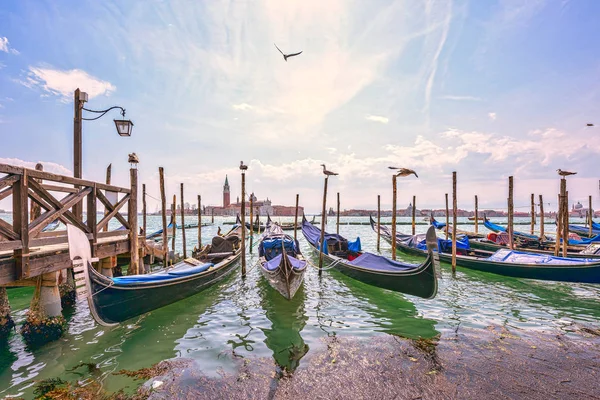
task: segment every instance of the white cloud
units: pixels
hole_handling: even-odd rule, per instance
[[[489,115],[487,116],[491,119],[489,120],[495,121],[497,118],[497,116],[495,112],[491,112],[487,114]]]
[[[15,166],[23,167],[31,169],[35,169],[36,164],[41,163],[44,167],[44,171],[57,174],[63,175],[72,176],[72,171],[60,164],[52,162],[42,161],[35,162],[31,161],[27,161],[16,158],[0,158],[0,164],[7,164]]]
[[[244,111],[248,110],[252,110],[255,108],[251,105],[246,103],[239,103],[241,104],[236,104],[232,105],[232,108],[236,110],[240,110]]]
[[[46,94],[57,95],[62,102],[71,102],[75,88],[79,88],[88,94],[89,99],[102,95],[109,95],[117,88],[108,81],[104,81],[92,76],[86,72],[78,69],[66,70],[53,69],[49,67],[43,68],[29,67],[29,71],[26,79],[17,81],[28,88],[33,88],[38,87],[44,90]]]
[[[367,115],[365,118],[368,120],[381,123],[386,124],[389,122],[389,119],[385,117],[381,116],[373,115]]]
[[[440,96],[439,98],[444,100],[463,101],[474,101],[479,102],[477,101],[482,101],[482,98],[473,96],[468,96],[448,95],[443,95],[445,96]]]
[[[7,53],[11,53],[16,55],[20,53],[15,49],[10,47],[7,37],[0,37],[0,51],[6,52]]]

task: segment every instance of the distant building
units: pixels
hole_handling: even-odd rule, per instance
[[[229,206],[230,204],[230,188],[227,175],[226,176],[226,177],[223,189],[223,208],[225,208]]]

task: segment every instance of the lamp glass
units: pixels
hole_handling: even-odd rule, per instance
[[[129,120],[114,120],[117,131],[120,136],[131,136],[132,126],[133,128],[133,122]]]

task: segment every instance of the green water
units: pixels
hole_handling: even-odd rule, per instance
[[[524,330],[573,329],[573,323],[598,326],[600,286],[513,279],[460,268],[453,278],[449,266],[444,266],[438,296],[432,300],[423,300],[372,287],[346,277],[334,270],[324,272],[320,279],[313,268],[308,271],[303,285],[292,301],[287,301],[266,284],[255,265],[256,253],[248,256],[249,274],[244,281],[238,273],[194,296],[127,322],[116,328],[101,328],[90,317],[86,304],[82,303],[66,315],[69,324],[68,332],[62,339],[35,350],[27,350],[19,334],[13,334],[7,343],[0,346],[0,396],[22,396],[30,399],[35,381],[51,377],[84,381],[92,377],[101,380],[109,391],[136,385],[129,379],[111,374],[121,369],[138,369],[168,358],[183,357],[196,359],[199,369],[216,377],[220,371],[233,372],[238,357],[268,357],[287,369],[302,368],[302,356],[322,347],[322,337],[336,335],[363,337],[391,334],[407,337],[432,337],[440,333],[450,334],[464,327],[483,328],[493,324]],[[29,287],[8,290],[15,320],[22,324],[33,291]],[[350,239],[360,235],[365,250],[376,250],[376,236],[368,226],[342,225],[339,232]],[[203,228],[203,240],[208,241],[216,232],[217,224]],[[304,253],[316,263],[316,258],[302,237],[300,241]],[[195,246],[196,229],[188,229],[188,248]],[[159,217],[150,217],[148,232],[160,225]],[[82,363],[94,363],[99,369],[90,371],[84,366],[75,367]],[[342,222],[361,221],[365,218],[342,218]],[[389,255],[389,246],[382,242],[382,253]],[[401,256],[408,261],[421,261],[421,259]],[[418,232],[423,232],[427,226],[417,226]],[[216,224],[226,219],[216,218]],[[181,246],[179,230],[177,242]]]

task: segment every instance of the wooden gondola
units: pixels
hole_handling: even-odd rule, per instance
[[[456,265],[461,267],[513,277],[556,281],[590,283],[600,283],[600,260],[593,259],[563,258],[540,254],[516,251],[508,249],[502,249],[495,252],[488,252],[481,250],[470,249],[467,240],[466,247],[457,250]],[[396,234],[396,245],[398,250],[409,254],[425,256],[427,253],[419,247],[424,235],[410,235]],[[438,239],[438,249],[439,259],[444,262],[451,263],[452,257],[448,250],[448,241]],[[384,226],[377,226],[376,222],[371,218],[371,226],[376,233],[378,228],[381,235],[386,241],[391,242],[392,236],[389,228]]]
[[[324,233],[326,246],[319,246],[321,230],[309,222],[303,216],[302,232],[314,251],[319,255],[319,248],[323,249],[324,266],[329,266],[350,277],[368,284],[382,288],[428,299],[435,297],[438,289],[436,271],[439,266],[438,256],[432,252],[437,243],[434,228],[430,228],[427,234],[428,257],[422,264],[413,264],[396,261],[373,253],[363,252],[360,248],[360,240],[350,242],[340,235]]]
[[[259,261],[261,268],[261,272],[270,285],[280,293],[286,299],[291,300],[302,283],[304,275],[307,269],[307,263],[300,251],[298,241],[288,235],[284,234],[280,226],[268,220],[266,228],[259,243]]]
[[[88,239],[79,229],[69,225],[68,230],[71,259],[81,258],[83,266],[76,270],[76,282],[85,282],[85,287],[76,289],[86,297],[92,315],[97,322],[104,326],[111,326],[191,296],[214,284],[228,275],[238,267],[242,251],[240,243],[241,226],[234,227],[225,237],[215,236],[211,244],[206,246],[193,258],[187,259],[169,268],[144,275],[135,275],[111,278],[101,275],[92,266]],[[85,280],[77,276],[82,274]]]

